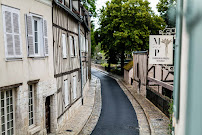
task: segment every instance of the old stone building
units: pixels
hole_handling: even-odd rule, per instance
[[[20,135],[24,135],[37,133],[44,134],[46,133],[46,119],[45,114],[48,109],[46,105],[52,97],[49,96],[56,93],[56,80],[54,77],[53,54],[52,31],[52,2],[47,0],[39,1],[41,0],[2,0],[0,8],[0,46],[0,94],[1,100],[0,107],[1,105],[0,120],[0,134],[5,135],[13,134]]]
[[[15,134],[16,135],[42,134],[57,133],[58,129],[62,126],[75,111],[78,107],[82,105],[82,93],[89,88],[89,83],[88,74],[90,69],[88,63],[88,50],[90,50],[89,15],[80,3],[80,1],[66,0],[1,0],[0,13],[0,67],[0,95],[1,99],[0,104],[1,109],[0,114],[0,134],[5,135]]]

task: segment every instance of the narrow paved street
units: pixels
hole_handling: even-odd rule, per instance
[[[93,132],[92,131],[92,135],[137,135],[139,134],[138,123],[136,113],[127,97],[119,86],[117,82],[113,79],[96,70],[92,70],[92,74],[98,77],[101,81],[102,105],[102,109],[100,117],[98,122]]]

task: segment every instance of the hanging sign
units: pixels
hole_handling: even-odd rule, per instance
[[[173,35],[150,35],[149,40],[149,64],[173,64]]]

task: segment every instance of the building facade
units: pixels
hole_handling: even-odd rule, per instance
[[[1,134],[10,135],[8,134],[24,135],[37,133],[42,134],[46,134],[46,124],[47,118],[45,117],[50,106],[47,105],[50,96],[56,94],[56,80],[54,77],[53,54],[52,31],[52,2],[47,0],[2,0],[0,8],[0,44],[1,42],[0,51],[0,88],[1,106],[0,121],[1,125],[0,132]]]
[[[81,4],[79,0],[57,0],[53,2],[53,33],[54,69],[54,75],[57,81],[57,120],[59,129],[63,126],[71,115],[75,112],[77,108],[83,104],[83,95],[85,91],[89,88],[88,70],[89,70],[88,66],[89,46],[90,29],[89,20],[90,18],[88,13],[85,9]]]
[[[0,134],[5,135],[13,134],[18,135],[45,134],[52,133],[57,133],[59,129],[77,109],[78,107],[82,105],[82,95],[89,87],[89,80],[88,74],[90,74],[89,70],[88,59],[91,56],[87,54],[90,49],[90,33],[89,14],[80,3],[80,1],[66,0],[9,0],[2,0],[0,8],[0,65],[0,94],[1,100],[0,104],[1,108],[0,115]]]

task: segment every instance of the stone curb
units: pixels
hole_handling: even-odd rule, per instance
[[[122,80],[114,76],[113,74],[106,71],[104,71],[95,67],[94,66],[95,69],[100,71],[105,74],[111,77],[117,81],[120,81],[122,84],[134,98],[143,110],[145,114],[147,120],[149,124],[150,129],[150,133],[151,135],[155,135],[155,132],[153,127],[152,126],[149,115],[145,109],[138,100],[134,97],[130,91],[131,90],[128,90],[127,86],[124,84]]]
[[[97,88],[100,87],[101,87],[100,80],[100,79],[94,76],[92,77],[93,83],[90,81],[89,84],[90,82],[89,86],[89,90],[85,91],[88,93],[85,93],[86,95],[83,97],[87,96],[86,97],[87,100],[89,95],[90,96],[92,100],[85,102],[87,103],[86,105],[84,100],[84,106],[82,107],[85,107],[81,109],[81,111],[77,110],[77,113],[82,113],[82,115],[80,116],[84,115],[87,117],[83,118],[79,118],[81,119],[82,119],[82,120],[81,124],[77,124],[79,125],[73,130],[75,132],[65,132],[65,130],[63,129],[65,129],[67,125],[65,125],[57,132],[59,133],[53,134],[50,135],[54,135],[58,134],[65,135],[76,135],[80,134],[81,130],[82,131],[86,124],[89,120],[91,117],[93,113],[93,110],[95,106],[96,94],[100,94],[97,92]],[[78,114],[76,114],[71,118],[73,118],[72,121],[75,118],[77,118]],[[88,92],[90,89],[94,89],[95,90],[90,90],[94,93],[89,93]],[[87,110],[87,114],[85,111],[83,113],[82,110],[82,109],[86,109]],[[68,123],[68,125],[70,124],[72,123]],[[73,126],[75,124],[74,122]],[[94,77],[94,81],[93,79]],[[85,98],[84,99],[85,101]],[[88,104],[89,103],[91,104]]]
[[[102,102],[101,93],[101,83],[99,78],[95,76],[91,75],[96,78],[97,82],[96,90],[97,89],[96,91],[95,89],[94,103],[93,108],[91,114],[88,118],[86,122],[83,127],[78,134],[79,135],[90,135],[94,129],[97,124],[97,123],[99,119],[99,117],[101,113]]]

